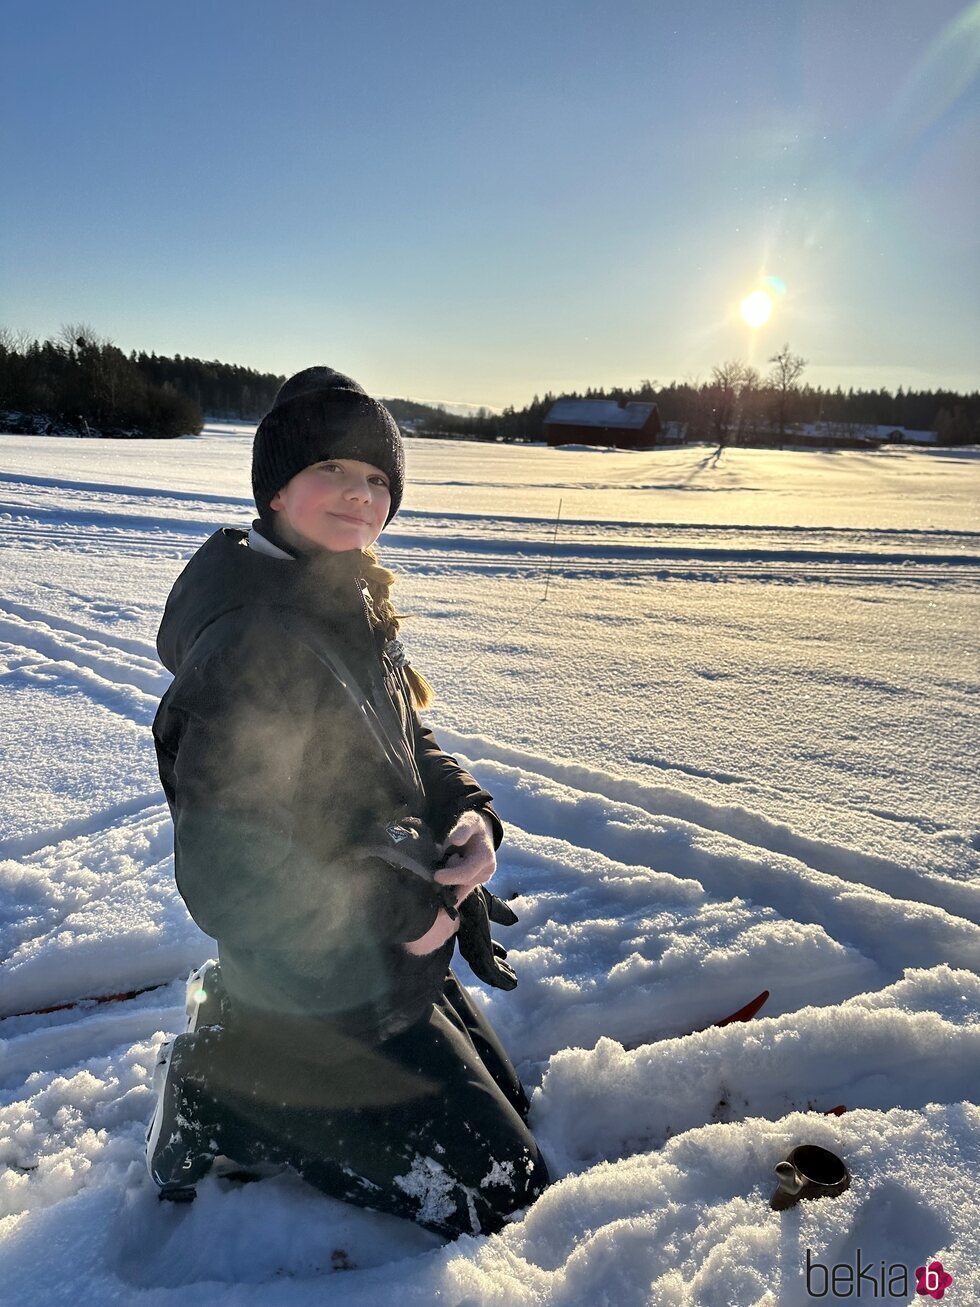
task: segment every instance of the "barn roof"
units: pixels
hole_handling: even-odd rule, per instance
[[[579,399],[560,399],[554,403],[544,420],[546,424],[562,424],[626,430],[641,430],[657,407],[655,403],[641,402],[629,402],[623,407],[613,400]]]

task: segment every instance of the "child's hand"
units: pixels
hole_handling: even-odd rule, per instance
[[[459,916],[454,920],[450,918],[445,909],[440,908],[436,920],[426,933],[417,939],[404,944],[406,951],[415,956],[423,956],[433,952],[440,947],[459,929],[460,923]]]
[[[490,818],[477,810],[468,810],[462,814],[443,842],[440,851],[452,850],[446,859],[446,865],[434,873],[433,879],[437,883],[457,887],[457,903],[479,885],[487,882],[495,872],[496,862]]]
[[[490,819],[476,810],[469,810],[461,815],[439,848],[440,855],[453,846],[446,866],[435,872],[433,878],[436,883],[455,887],[457,904],[479,885],[488,881],[495,871],[496,863]],[[423,956],[439,948],[459,929],[460,921],[458,917],[454,920],[441,907],[435,922],[423,936],[403,946],[412,955]]]

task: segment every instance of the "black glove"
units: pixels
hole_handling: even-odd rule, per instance
[[[436,852],[437,845],[431,830],[420,818],[408,816],[375,828],[369,836],[362,851],[363,855],[380,858],[391,866],[410,872],[431,885],[435,897],[454,921],[458,915],[454,888],[433,882],[433,872],[444,864]]]
[[[514,925],[519,917],[502,901],[494,896],[481,885],[459,903],[461,922],[457,935],[459,951],[478,979],[494,987],[510,991],[518,984],[516,973],[506,961],[507,953],[490,935],[490,921],[502,925]]]

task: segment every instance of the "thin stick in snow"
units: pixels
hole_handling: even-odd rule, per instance
[[[556,519],[554,533],[548,565],[548,572],[546,578],[546,583],[544,597],[542,602],[546,601],[552,568],[555,547],[557,539],[559,521],[563,499],[560,497]]]

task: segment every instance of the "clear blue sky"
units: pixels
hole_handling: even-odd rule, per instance
[[[44,337],[81,320],[122,346],[230,361],[284,374],[318,361],[349,371],[373,393],[517,407],[544,391],[708,376],[712,365],[735,356],[762,364],[786,340],[809,360],[808,379],[830,385],[980,386],[978,91],[980,5],[933,0],[607,0],[585,3],[538,0],[277,0],[4,0],[3,27],[0,324]],[[738,304],[767,275],[786,283],[769,323],[754,333],[738,317]]]

